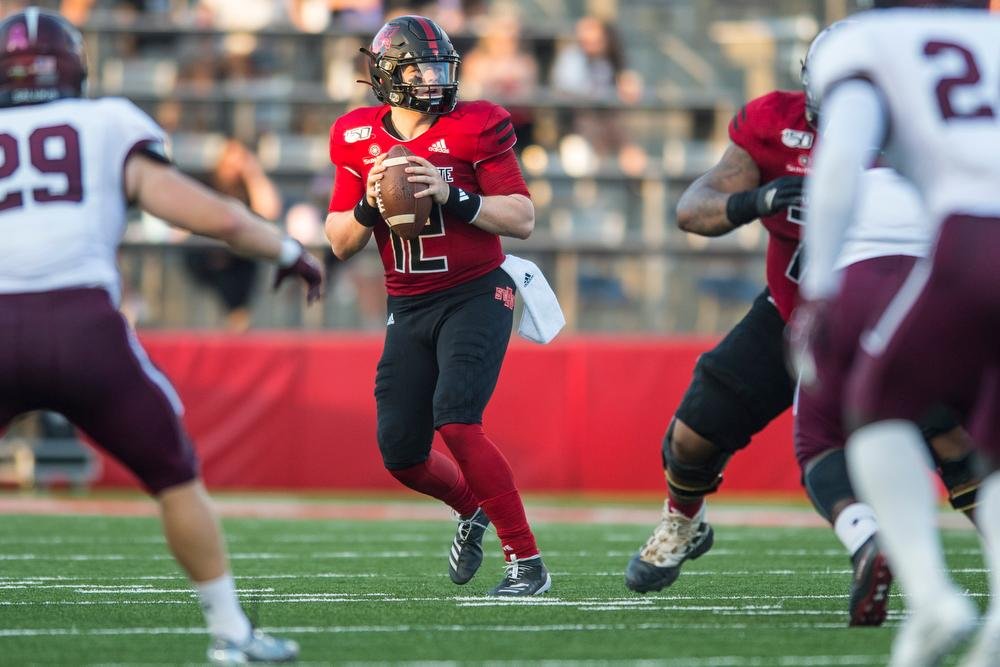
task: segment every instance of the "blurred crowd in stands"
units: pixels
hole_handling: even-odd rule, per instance
[[[766,91],[751,88],[793,85],[798,58],[821,23],[828,0],[784,0],[719,3],[698,0],[37,0],[1,0],[0,15],[34,4],[59,10],[84,30],[90,62],[91,95],[125,95],[141,106],[172,134],[175,162],[211,186],[239,198],[319,252],[325,246],[322,230],[333,174],[326,155],[329,124],[349,107],[375,102],[366,87],[355,82],[367,77],[359,50],[386,19],[411,12],[431,17],[448,31],[462,56],[460,95],[466,99],[487,98],[507,106],[515,120],[520,155],[537,208],[537,232],[523,251],[533,253],[569,295],[571,322],[579,328],[713,329],[728,326],[725,317],[699,323],[704,303],[676,304],[677,295],[657,283],[674,282],[682,295],[693,290],[696,263],[670,260],[671,252],[711,250],[673,228],[673,198],[698,172],[713,162],[726,143],[728,118],[744,99]],[[224,326],[238,332],[253,326],[382,327],[383,296],[377,259],[354,261],[342,267],[326,252],[333,285],[319,320],[278,307],[263,315],[249,310],[264,287],[257,266],[169,233],[154,220],[142,219],[129,230],[127,253],[157,254],[150,246],[182,242],[187,254],[175,265],[170,258],[122,263],[136,287],[125,303],[137,320],[148,325]],[[149,279],[152,265],[181,270],[216,310],[208,317],[179,316],[163,302],[172,280],[162,275],[153,289],[137,287]],[[710,269],[754,287],[761,282],[759,263],[764,237],[750,229],[719,248],[744,252],[746,261]],[[580,244],[601,246],[601,257],[588,256]],[[752,289],[742,289],[733,300],[735,313]],[[588,322],[585,312],[602,313],[607,318]],[[737,47],[750,43],[749,57]],[[752,47],[762,38],[770,48]]]

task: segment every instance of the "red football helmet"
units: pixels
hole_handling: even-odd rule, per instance
[[[425,17],[409,15],[395,18],[384,25],[374,37],[371,47],[361,49],[369,58],[370,84],[380,102],[433,115],[447,114],[453,110],[457,102],[458,81],[457,72],[460,58],[448,36],[437,24]]]
[[[0,107],[41,103],[65,97],[81,97],[87,73],[86,62],[82,36],[76,28],[60,15],[34,7],[30,7],[23,11],[12,15],[0,23]]]

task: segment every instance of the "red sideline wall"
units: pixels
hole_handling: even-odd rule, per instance
[[[254,334],[242,337],[189,333],[144,333],[139,336],[153,360],[170,377],[186,406],[185,422],[196,444],[210,489],[398,489],[398,484],[382,469],[376,443],[373,389],[376,364],[381,350],[381,336],[345,335]],[[545,347],[514,339],[485,420],[486,429],[511,461],[521,490],[553,492],[663,492],[659,450],[663,432],[688,383],[697,356],[714,343],[707,339],[567,337]],[[799,493],[798,471],[791,449],[791,418],[787,412],[760,435],[728,466],[724,488],[729,491]],[[128,472],[106,459],[102,483],[113,486],[133,484]]]

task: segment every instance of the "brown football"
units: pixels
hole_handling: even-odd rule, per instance
[[[433,197],[414,198],[414,193],[427,188],[424,183],[413,183],[407,180],[409,176],[404,169],[411,164],[406,158],[413,153],[403,145],[395,145],[389,150],[383,163],[386,167],[383,177],[376,185],[376,199],[379,210],[392,232],[406,239],[416,238],[428,222],[433,203]]]

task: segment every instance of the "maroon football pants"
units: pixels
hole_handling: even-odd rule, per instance
[[[115,309],[106,290],[82,288],[35,293],[0,295],[0,421],[0,432],[19,413],[42,409],[61,413],[136,475],[151,494],[197,478],[197,459],[179,418],[183,407],[165,376],[152,364],[121,314]]]

